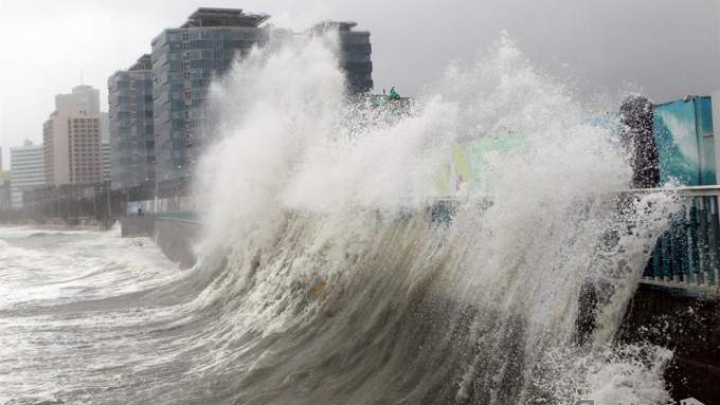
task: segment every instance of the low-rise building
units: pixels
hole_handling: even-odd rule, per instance
[[[44,154],[43,145],[33,145],[31,141],[26,141],[22,147],[15,147],[10,149],[11,171],[11,204],[13,208],[18,208],[22,207],[22,196],[23,192],[45,185]]]

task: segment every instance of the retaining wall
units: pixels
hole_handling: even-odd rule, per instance
[[[618,341],[625,343],[640,343],[649,342],[672,349],[675,355],[672,363],[664,375],[673,397],[678,400],[693,396],[708,404],[720,397],[720,349],[720,298],[716,296],[687,296],[687,290],[676,290],[645,284],[641,284],[632,301],[618,335]],[[194,247],[199,241],[202,225],[198,222],[169,218],[139,217],[120,218],[123,237],[151,236],[167,257],[177,262],[184,268],[192,267],[196,262]],[[581,331],[590,332],[594,325],[579,325]]]
[[[178,262],[184,268],[188,268],[193,266],[196,262],[196,255],[193,247],[199,242],[199,238],[202,227],[202,223],[168,218],[144,217],[127,217],[120,219],[122,237],[151,237],[162,251],[170,260]]]

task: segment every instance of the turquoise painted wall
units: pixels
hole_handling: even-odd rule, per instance
[[[693,97],[686,100],[681,100],[654,106],[654,120],[653,131],[658,148],[660,164],[660,178],[661,184],[672,182],[687,186],[710,185],[718,184],[716,178],[714,144],[711,97]]]

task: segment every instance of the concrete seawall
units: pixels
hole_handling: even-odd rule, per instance
[[[126,217],[119,220],[121,224],[122,237],[151,237],[166,256],[171,260],[179,263],[183,269],[191,267],[195,264],[197,259],[194,247],[199,241],[199,237],[202,229],[202,224],[198,222],[166,218],[144,217]]]
[[[720,386],[716,382],[720,380],[720,301],[718,297],[694,297],[669,289],[645,284],[641,284],[633,299],[617,336],[618,342],[642,344],[648,342],[674,350],[674,357],[664,376],[673,397],[678,400],[693,396],[710,405],[715,398],[720,398]],[[169,259],[179,263],[182,268],[192,267],[197,260],[194,248],[200,239],[202,224],[198,222],[172,218],[128,217],[119,219],[122,227],[122,237],[151,237]]]

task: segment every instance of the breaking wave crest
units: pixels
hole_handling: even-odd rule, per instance
[[[214,284],[219,298],[236,297],[227,311],[248,315],[240,326],[231,321],[234,337],[253,334],[239,349],[231,344],[221,357],[231,364],[248,364],[247,372],[237,377],[244,386],[233,397],[240,403],[490,403],[569,403],[578,399],[655,403],[668,400],[661,376],[670,353],[654,347],[619,346],[612,340],[644,267],[647,254],[676,204],[669,196],[652,195],[639,199],[617,197],[629,180],[629,170],[612,129],[592,124],[592,112],[574,102],[565,87],[533,69],[508,39],[502,39],[490,53],[469,66],[449,68],[441,84],[400,111],[345,97],[331,37],[287,41],[270,52],[256,52],[213,89],[216,108],[222,111],[222,139],[208,154],[199,172],[204,177],[200,189],[211,195],[206,251],[223,252],[226,267]],[[471,159],[482,160],[480,179],[458,179],[457,148],[475,139],[511,145],[486,152],[471,149]],[[432,211],[451,194],[453,221],[437,220]],[[583,294],[591,289],[599,298],[593,308],[581,308]],[[582,331],[579,324],[586,311],[592,319],[593,331]],[[454,184],[447,187],[448,172]]]

